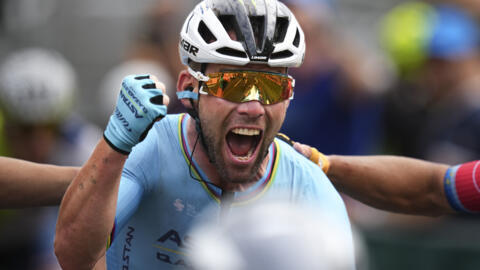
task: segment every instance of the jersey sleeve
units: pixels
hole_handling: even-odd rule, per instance
[[[317,166],[311,168],[310,174],[312,180],[313,178],[316,183],[311,188],[312,191],[310,199],[310,205],[313,211],[317,211],[318,217],[324,220],[328,220],[330,224],[338,232],[338,243],[343,243],[344,250],[343,251],[344,260],[350,266],[345,269],[355,269],[355,256],[353,234],[352,228],[344,201],[329,179],[319,167]],[[309,179],[310,177],[306,177],[305,179]]]
[[[308,204],[315,208],[319,209],[325,215],[329,216],[342,226],[344,231],[350,233],[351,229],[351,226],[345,204],[342,198],[329,179],[319,167],[315,165],[316,166],[309,166],[304,171],[305,175],[303,179],[307,180],[305,184],[306,185],[305,189],[310,191],[305,199]],[[315,181],[308,181],[309,178]]]
[[[310,161],[291,147],[285,144],[281,144],[282,150],[288,159],[285,169],[284,174],[288,175],[291,171],[296,182],[296,187],[289,189],[298,194],[294,196],[298,198],[297,203],[306,208],[312,213],[316,213],[316,218],[326,220],[333,224],[335,228],[343,238],[343,243],[345,243],[344,258],[350,266],[348,269],[355,269],[355,259],[352,229],[345,204],[342,198],[331,182],[319,166]]]
[[[148,134],[144,141],[143,141],[133,148],[127,160],[122,173],[117,201],[115,220],[107,245],[108,248],[116,238],[116,233],[120,232],[125,225],[138,208],[145,193],[152,189],[152,175],[148,173],[151,169],[152,160],[155,155],[155,152],[157,148],[157,138],[155,129],[153,127]]]
[[[122,176],[118,195],[116,212],[114,225],[113,226],[112,231],[107,244],[107,249],[112,244],[116,237],[118,232],[124,227],[130,217],[134,214],[138,207],[141,201],[142,196],[144,191],[142,187],[134,180],[128,177]]]

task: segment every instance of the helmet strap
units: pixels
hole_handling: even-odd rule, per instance
[[[199,118],[199,112],[196,108],[193,98],[188,98],[192,108],[187,108],[187,112],[195,121],[195,125],[196,131],[200,138],[200,142],[202,146],[205,150],[209,160],[209,162],[213,164],[213,161],[209,154],[209,150],[205,141],[204,135],[202,131],[201,122]],[[202,63],[200,67],[200,71],[193,70],[189,65],[188,69],[189,73],[196,78],[199,82],[199,88],[201,88],[203,82],[210,80],[204,73],[208,64]],[[189,87],[184,90],[188,91],[193,92],[194,87]],[[197,100],[199,101],[201,95],[197,95]]]
[[[205,138],[203,133],[198,111],[193,107],[195,109],[192,109],[193,114],[189,113],[192,116],[195,121],[195,125],[196,131],[200,138],[200,142],[202,146],[205,150],[210,163],[212,163],[213,165],[214,162],[209,154],[209,149],[206,143]]]

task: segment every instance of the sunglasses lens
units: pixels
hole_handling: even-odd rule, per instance
[[[238,102],[259,101],[265,105],[277,103],[292,98],[293,94],[293,78],[283,74],[263,72],[245,71],[233,71],[229,72],[224,72],[209,74],[210,80],[205,83],[204,91],[208,94],[234,102]]]

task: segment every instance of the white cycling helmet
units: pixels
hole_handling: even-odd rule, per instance
[[[0,67],[0,101],[2,109],[8,119],[14,120],[19,124],[49,124],[56,123],[60,121],[69,114],[72,109],[73,99],[76,88],[76,77],[73,67],[60,54],[55,51],[37,48],[29,48],[10,54]]]
[[[196,63],[211,63],[237,65],[241,66],[251,63],[259,63],[266,64],[272,67],[297,67],[302,64],[305,52],[305,41],[303,32],[292,12],[282,3],[276,0],[204,0],[189,14],[182,28],[179,48],[182,64],[189,65],[192,61]]]

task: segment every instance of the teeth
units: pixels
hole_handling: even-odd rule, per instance
[[[240,128],[236,128],[232,130],[232,133],[239,135],[251,136],[255,136],[260,134],[260,131],[257,129]]]

